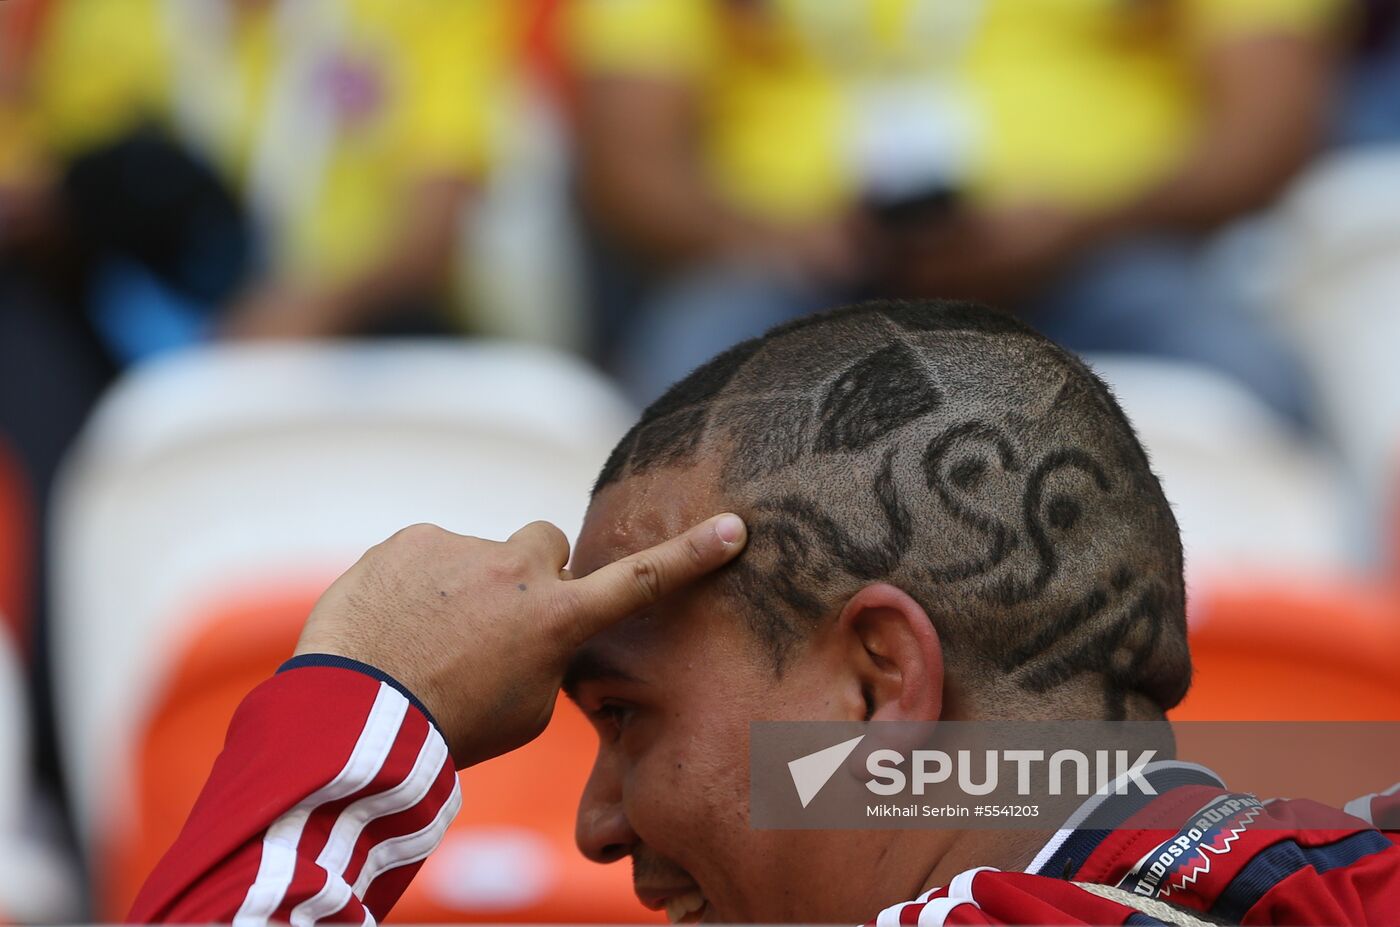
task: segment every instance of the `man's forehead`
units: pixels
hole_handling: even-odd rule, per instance
[[[580,684],[593,681],[646,681],[650,664],[660,654],[666,652],[668,643],[674,636],[676,628],[662,617],[676,605],[673,599],[627,616],[599,632],[577,648],[570,658],[563,685],[565,693],[574,698]],[[652,512],[643,512],[631,517],[606,500],[600,506],[595,499],[575,550],[573,572],[579,577],[669,536],[669,519]]]
[[[664,607],[649,609],[630,615],[602,630],[577,647],[570,658],[565,685],[566,692],[570,681],[600,679],[643,680],[651,674],[647,671],[652,661],[665,654],[674,646],[677,628]]]
[[[589,507],[575,547],[572,568],[575,576],[581,577],[607,564],[675,536],[701,521],[726,509],[712,478],[714,468],[701,463],[690,467],[659,467],[608,485],[596,494]]]

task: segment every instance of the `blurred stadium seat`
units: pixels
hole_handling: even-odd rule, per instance
[[[321,587],[371,545],[413,521],[430,521],[459,532],[502,538],[530,520],[548,518],[573,535],[581,519],[591,482],[610,448],[631,421],[632,411],[603,380],[576,362],[539,349],[491,345],[399,344],[236,347],[190,352],[139,369],[118,385],[100,406],[65,466],[57,493],[53,553],[57,705],[80,833],[93,853],[131,824],[124,813],[137,787],[131,767],[143,736],[151,749],[185,725],[209,724],[206,743],[227,719],[196,721],[159,701],[191,678],[180,662],[220,648],[206,623],[237,612],[248,621],[247,638],[229,638],[227,667],[208,674],[211,693],[189,694],[192,710],[221,704],[220,686],[246,689],[278,662],[278,649],[242,651],[264,620],[282,630],[305,613],[305,594],[289,619],[286,604],[254,620],[245,609],[262,596]],[[209,756],[175,770],[198,783],[207,772]],[[280,656],[289,655],[291,638],[282,638]]]
[[[309,583],[305,588],[262,589],[240,599],[232,598],[208,611],[195,611],[187,622],[194,630],[192,638],[170,661],[148,714],[138,727],[131,750],[132,776],[131,802],[113,808],[104,825],[94,869],[102,883],[96,912],[101,919],[115,921],[124,918],[148,873],[178,835],[219,751],[234,710],[247,692],[271,675],[293,648],[302,623],[330,577],[324,582]]]
[[[24,665],[10,636],[0,632],[0,919],[7,923],[49,923],[73,920],[82,914],[77,876],[66,858],[54,847],[43,821],[36,818],[32,799],[30,735]]]
[[[1194,673],[1188,697],[1170,713],[1182,757],[1202,762],[1236,787],[1261,795],[1307,797],[1339,808],[1362,793],[1385,789],[1395,778],[1385,758],[1391,728],[1366,727],[1365,722],[1400,721],[1400,598],[1392,588],[1359,580],[1337,579],[1259,584],[1245,581],[1221,582],[1196,595],[1190,611],[1190,640]],[[1189,722],[1271,722],[1265,726]]]
[[[1366,541],[1371,550],[1383,551],[1390,501],[1400,475],[1400,364],[1396,364],[1396,345],[1400,345],[1400,312],[1396,308],[1400,287],[1400,145],[1354,149],[1334,154],[1313,166],[1277,210],[1285,280],[1281,299],[1286,319],[1305,354],[1315,380],[1325,426],[1360,484],[1365,503]]]
[[[1344,478],[1332,461],[1301,438],[1258,400],[1227,377],[1191,364],[1113,355],[1085,358],[1112,389],[1137,430],[1181,526],[1189,583],[1242,571],[1257,574],[1328,573],[1358,560],[1348,519]]]
[[[1190,610],[1190,638],[1194,671],[1192,686],[1185,701],[1171,713],[1173,720],[1400,720],[1400,599],[1391,588],[1347,580],[1309,581],[1290,583],[1217,583],[1197,594]]]
[[[1386,566],[1386,574],[1395,587],[1400,588],[1400,465],[1396,466],[1392,481],[1390,494],[1387,501],[1387,510],[1389,514],[1389,524],[1385,539],[1388,555]]]
[[[30,549],[32,532],[32,508],[27,483],[17,461],[4,443],[0,440],[0,624],[9,629],[16,649],[22,653],[27,639],[26,630],[33,557]]]

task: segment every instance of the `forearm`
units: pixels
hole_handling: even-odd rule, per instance
[[[1263,35],[1229,43],[1206,53],[1202,63],[1206,112],[1198,140],[1174,173],[1139,197],[1101,216],[1104,234],[1129,234],[1164,230],[1201,231],[1267,205],[1309,160],[1321,139],[1330,84],[1330,54],[1324,43],[1296,35]]]
[[[134,922],[212,923],[217,922],[262,923],[314,916],[329,920],[363,922],[366,912],[381,920],[398,898],[412,869],[437,845],[461,802],[455,772],[445,742],[426,715],[398,688],[357,670],[328,666],[306,666],[282,672],[249,694],[231,723],[226,743],[180,837],[149,878],[128,918]]]
[[[764,236],[763,226],[728,209],[705,191],[687,188],[670,177],[645,179],[631,178],[626,183],[631,188],[624,196],[602,189],[608,182],[593,187],[589,195],[590,207],[608,231],[630,248],[662,263],[685,264],[750,250],[745,243],[758,243]]]
[[[654,260],[683,263],[758,247],[767,232],[764,223],[727,205],[710,184],[699,158],[695,105],[688,88],[643,78],[599,78],[590,82],[584,94],[579,143],[581,193],[586,207],[609,232]]]

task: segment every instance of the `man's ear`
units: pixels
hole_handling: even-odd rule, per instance
[[[887,583],[876,583],[861,589],[846,604],[838,618],[837,627],[846,639],[866,704],[866,720],[887,721],[938,721],[943,711],[944,668],[941,643],[932,622],[923,608],[905,592]]]

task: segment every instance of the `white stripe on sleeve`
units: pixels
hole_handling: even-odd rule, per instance
[[[971,904],[977,908],[976,902],[970,899],[947,896],[931,900],[920,911],[917,923],[919,927],[944,927],[947,917],[955,908],[964,904]]]
[[[949,884],[949,892],[946,897],[932,900],[921,911],[918,921],[919,927],[944,927],[948,915],[957,907],[963,904],[969,904],[980,908],[973,894],[973,885],[975,877],[980,873],[986,871],[998,871],[991,867],[979,867],[957,874]]]
[[[924,901],[918,917],[918,927],[943,927],[949,913],[962,904],[971,904],[975,907],[980,907],[973,896],[972,890],[974,878],[983,871],[999,871],[991,867],[979,867],[959,873],[949,884],[947,896]],[[876,919],[876,927],[898,927],[902,911],[910,905],[922,903],[918,900],[891,906],[881,911]],[[918,897],[925,900],[931,892],[926,892]]]
[[[1374,799],[1389,797],[1400,792],[1400,783],[1396,783],[1387,789],[1359,797],[1347,802],[1343,809],[1345,813],[1361,819],[1375,827],[1375,821],[1372,813]]]
[[[351,900],[352,888],[345,878],[345,872],[358,842],[366,826],[376,819],[405,811],[422,802],[438,778],[448,758],[448,748],[440,735],[431,725],[408,777],[390,789],[358,800],[343,810],[335,823],[325,846],[317,858],[317,865],[328,872],[327,882],[319,892],[296,906],[289,917],[293,927],[308,927],[341,910]]]
[[[258,873],[233,921],[235,927],[250,927],[265,924],[281,905],[295,872],[298,846],[306,823],[312,813],[321,805],[344,798],[366,787],[380,771],[397,736],[408,708],[408,700],[392,687],[381,682],[374,702],[350,756],[341,770],[329,783],[314,792],[276,820],[265,832]]]
[[[1344,806],[1343,811],[1347,814],[1360,819],[1369,824],[1374,824],[1371,813],[1371,804],[1373,799],[1377,797],[1377,792],[1349,800]]]
[[[876,927],[899,927],[900,921],[899,919],[901,910],[910,902],[906,902],[891,906],[880,911],[875,921]]]
[[[356,897],[363,898],[373,880],[386,871],[422,860],[439,845],[452,821],[460,809],[462,800],[459,779],[454,779],[452,791],[431,823],[416,832],[387,840],[375,845],[370,851],[363,867],[353,886],[353,892]]]

